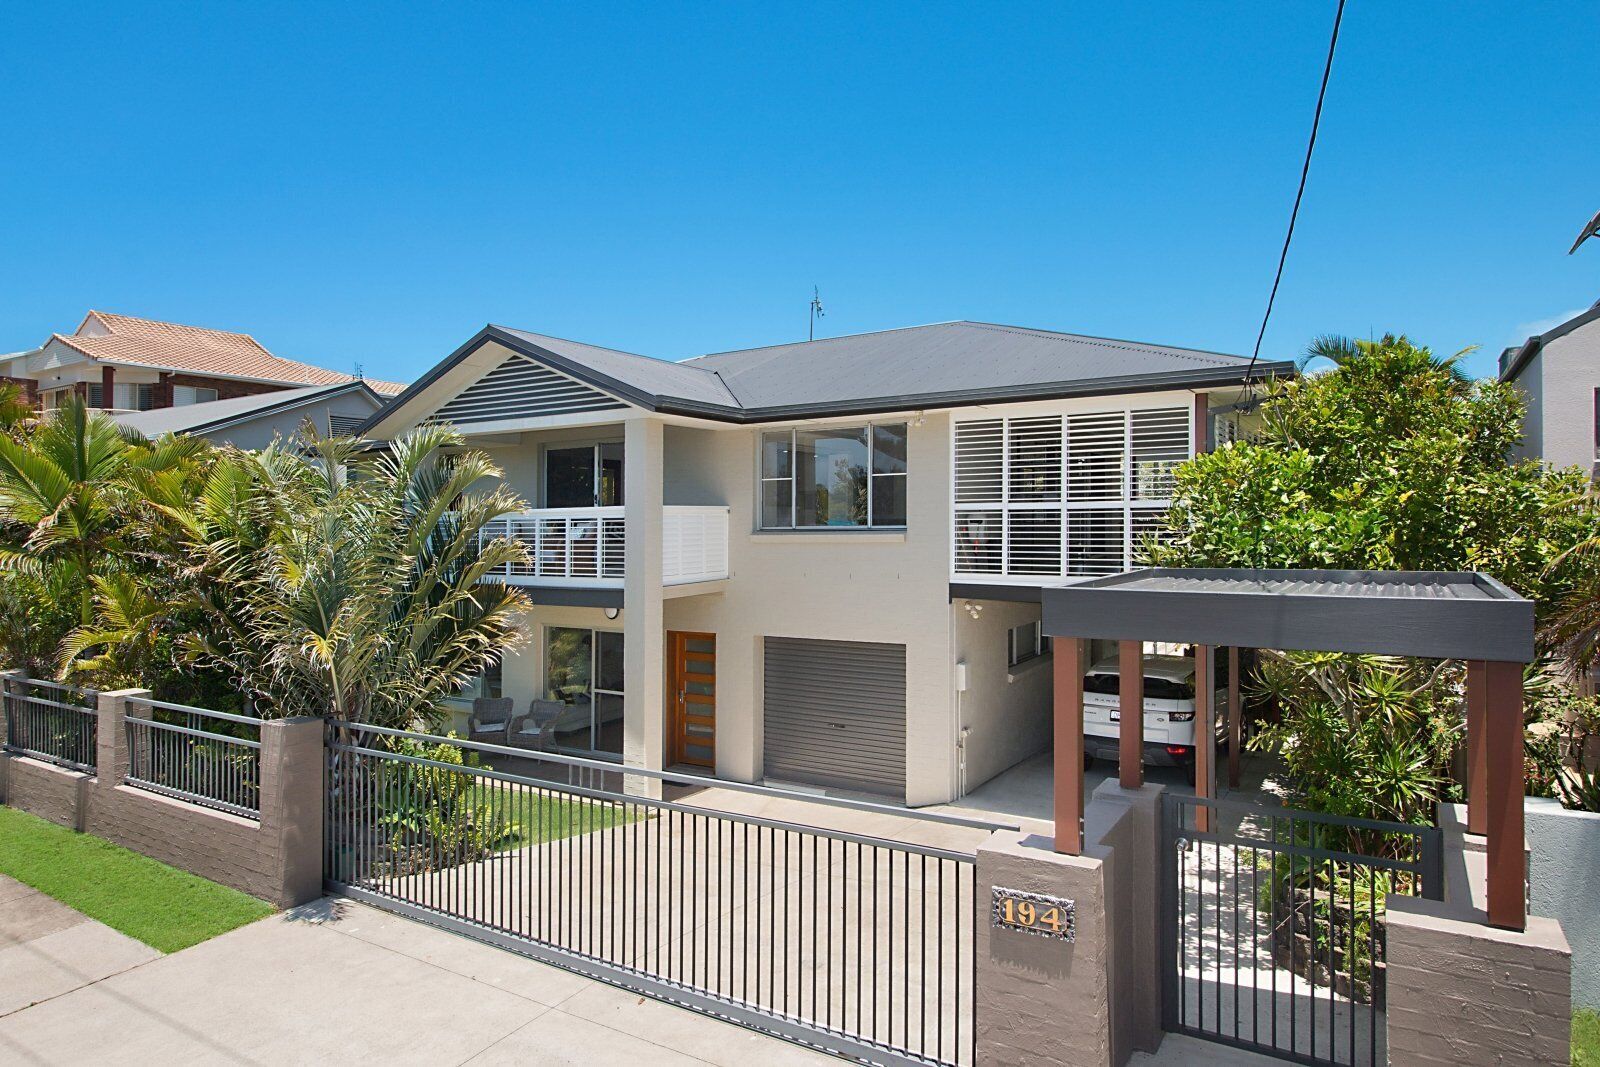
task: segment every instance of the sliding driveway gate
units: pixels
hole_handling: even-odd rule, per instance
[[[1441,833],[1437,828],[1340,817],[1168,793],[1163,799],[1164,1028],[1303,1063],[1378,1066],[1388,1063],[1385,1045],[1385,896],[1390,893],[1438,898],[1442,892]]]
[[[963,852],[699,806],[689,799],[657,800],[621,791],[623,774],[612,764],[370,727],[331,726],[325,878],[338,892],[646,994],[836,1053],[875,1063],[972,1064],[975,858]],[[630,783],[712,787],[755,795],[764,809],[819,798],[674,774],[628,771]],[[832,807],[982,830],[994,824],[830,799]],[[539,777],[480,766],[524,767],[532,759]]]

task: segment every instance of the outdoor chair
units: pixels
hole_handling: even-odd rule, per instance
[[[530,703],[529,710],[513,719],[508,728],[507,739],[511,746],[534,750],[546,750],[552,747],[557,720],[570,709],[567,705],[558,701],[536,700]]]
[[[470,741],[505,744],[515,702],[509,697],[494,698],[477,698],[473,702],[468,724],[468,737]]]

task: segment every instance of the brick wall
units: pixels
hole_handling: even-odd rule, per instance
[[[1387,907],[1387,1036],[1390,1063],[1399,1065],[1547,1065],[1569,1063],[1571,953],[1558,921],[1530,916],[1525,932],[1488,927],[1482,905],[1484,854],[1459,849],[1448,855],[1446,901],[1432,901],[1390,896]]]
[[[127,758],[124,706],[128,697],[149,695],[141,689],[100,694],[96,774],[79,773],[24,757],[0,753],[0,802],[94,835],[286,908],[320,897],[322,889],[323,723],[316,719],[273,720],[262,724],[260,818],[256,820],[205,808],[122,784]]]
[[[265,383],[241,381],[181,373],[174,373],[167,376],[166,386],[191,386],[205,388],[216,388],[219,399],[227,399],[283,390],[290,387]],[[171,405],[171,393],[167,392],[167,406]]]

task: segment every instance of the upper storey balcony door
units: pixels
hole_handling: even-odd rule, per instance
[[[549,447],[544,451],[545,503],[546,508],[596,508],[621,507],[623,503],[624,446],[619,442],[569,447]]]

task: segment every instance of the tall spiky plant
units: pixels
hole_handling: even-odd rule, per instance
[[[487,524],[525,505],[497,482],[501,471],[483,453],[464,449],[464,438],[446,427],[415,430],[373,456],[367,442],[319,436],[308,428],[293,442],[254,454],[231,452],[222,456],[195,501],[158,500],[157,508],[176,535],[190,547],[196,601],[210,624],[187,640],[191,658],[225,666],[261,710],[279,715],[309,714],[395,726],[427,725],[438,716],[442,701],[519,639],[516,617],[527,605],[522,593],[492,578],[506,564],[527,559],[519,543],[482,536]]]

